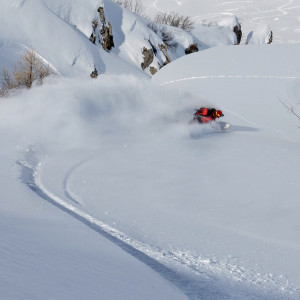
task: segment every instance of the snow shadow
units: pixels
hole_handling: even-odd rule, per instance
[[[253,132],[260,131],[260,129],[258,128],[246,126],[231,125],[230,130],[233,131],[242,131]]]
[[[258,128],[246,126],[231,125],[230,129],[224,130],[213,127],[208,124],[198,125],[200,124],[192,124],[191,126],[190,124],[189,132],[190,138],[195,139],[205,138],[206,137],[217,134],[227,134],[231,132],[239,131],[244,132],[256,132],[261,130]]]
[[[120,50],[119,47],[124,43],[125,39],[125,35],[122,29],[123,19],[123,11],[121,7],[117,4],[112,1],[105,1],[107,0],[103,1],[106,19],[112,23],[113,27],[114,42],[115,46],[115,50],[116,54],[120,54]]]
[[[206,137],[217,134],[229,133],[230,129],[226,130],[222,130],[217,128],[212,127],[209,123],[207,124],[190,124],[189,133],[191,139],[198,139]]]

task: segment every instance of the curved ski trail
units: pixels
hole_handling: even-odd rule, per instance
[[[54,194],[45,187],[41,181],[39,174],[42,164],[38,159],[37,154],[31,149],[25,153],[25,159],[17,162],[21,169],[21,174],[19,179],[40,197],[68,214],[103,236],[121,248],[126,252],[141,261],[177,287],[190,299],[231,299],[234,297],[245,299],[283,299],[297,299],[300,295],[299,291],[283,277],[275,277],[271,274],[263,275],[239,266],[234,261],[221,261],[214,258],[204,258],[196,254],[189,251],[167,250],[140,242],[92,216],[82,211],[73,205],[68,203]],[[65,188],[67,184],[67,179],[74,170],[79,166],[89,161],[90,157],[75,165],[68,173],[64,183]],[[72,194],[65,194],[75,203],[79,202],[72,198]]]

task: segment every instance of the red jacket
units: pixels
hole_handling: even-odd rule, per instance
[[[196,111],[194,115],[197,120],[201,123],[207,123],[212,121],[215,120],[216,117],[218,117],[216,113],[217,112],[216,109],[212,108],[210,108],[202,107]]]

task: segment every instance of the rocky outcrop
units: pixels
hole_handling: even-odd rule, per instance
[[[271,44],[273,40],[273,33],[268,24],[259,24],[254,30],[250,31],[247,37],[245,44]]]
[[[269,39],[267,42],[267,44],[271,44],[273,40],[273,33],[271,30],[270,34]]]
[[[156,68],[151,66],[149,69],[150,72],[153,76],[158,70]]]
[[[92,33],[89,39],[90,39],[90,40],[94,45],[96,42],[96,36]]]
[[[241,41],[242,37],[242,33],[241,26],[239,23],[239,25],[235,25],[233,29],[234,34],[235,33],[237,40],[235,44],[235,45],[239,45]]]
[[[112,27],[109,21],[107,25],[107,26],[103,24],[103,25],[100,32],[102,36],[102,43],[103,49],[108,51],[112,49],[113,46],[114,48],[114,44],[112,32]]]
[[[141,66],[144,71],[148,68],[149,68],[149,72],[153,75],[161,68],[171,62],[171,60],[168,54],[167,50],[167,46],[164,44],[158,44],[158,49],[155,47],[153,43],[149,40],[148,41],[151,47],[149,49],[145,47],[142,50],[143,57],[143,61],[141,64]],[[152,67],[151,64],[157,65],[156,67],[152,65]],[[165,62],[164,60],[163,56],[164,58],[165,56]]]
[[[142,69],[144,70],[150,66],[154,59],[154,57],[153,50],[151,49],[147,49],[145,46],[142,51],[143,57],[144,55],[144,60],[141,64]]]
[[[105,19],[104,8],[103,7],[99,7],[98,10],[98,12],[100,17],[100,21],[103,25],[105,23]]]
[[[96,79],[98,76],[98,72],[96,68],[96,66],[94,70],[90,75],[90,77],[94,79]]]
[[[220,19],[217,23],[217,25],[221,27],[228,28],[234,32],[235,36],[234,42],[233,40],[234,45],[238,45],[241,43],[242,35],[241,25],[238,18],[234,15],[228,15]]]
[[[185,53],[186,55],[197,52],[199,51],[198,46],[195,42],[194,44],[190,45],[186,50],[185,48]]]
[[[101,44],[104,50],[109,51],[114,47],[114,43],[113,36],[112,27],[110,22],[106,23],[104,11],[104,7],[99,7],[98,10],[98,17],[93,20],[92,25],[93,31],[89,39],[92,43],[97,44]]]
[[[159,47],[160,51],[163,53],[166,58],[166,60],[163,64],[163,66],[164,66],[170,63],[171,61],[171,60],[168,54],[167,49],[168,49],[167,45],[163,44],[160,44]]]

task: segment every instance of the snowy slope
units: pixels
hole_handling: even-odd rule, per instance
[[[299,43],[300,39],[299,20],[300,8],[298,0],[276,0],[272,1],[266,0],[238,1],[224,1],[216,0],[206,1],[190,0],[157,0],[153,1],[149,0],[143,0],[147,8],[147,13],[154,16],[158,12],[163,12],[172,10],[191,17],[196,21],[196,28],[201,24],[216,25],[225,18],[234,15],[238,17],[242,25],[243,37],[243,44],[251,31],[258,32],[267,25],[269,25],[274,34],[274,43]]]
[[[21,152],[14,158],[32,164],[38,194],[46,193],[48,201],[61,203],[70,214],[88,225],[91,220],[118,241],[125,241],[131,248],[144,252],[156,261],[186,274],[184,279],[176,276],[166,277],[187,295],[214,299],[213,290],[219,299],[234,297],[238,294],[250,299],[298,297],[299,276],[298,199],[299,188],[295,181],[299,175],[298,162],[299,144],[297,119],[286,111],[279,99],[297,106],[299,93],[297,74],[298,46],[276,46],[269,51],[270,61],[264,59],[266,48],[257,46],[238,52],[236,47],[215,49],[188,56],[171,64],[154,77],[154,84],[132,78],[104,76],[101,81],[78,82],[73,80],[54,81],[3,102],[1,110],[1,127],[12,134],[23,132],[19,145],[34,144],[32,155],[41,165],[31,163],[32,158]],[[232,123],[231,131],[219,134],[208,127],[190,127],[188,123],[194,108],[205,104],[217,106],[224,110],[226,120]],[[220,69],[216,59],[221,52],[226,72]],[[280,62],[275,58],[284,51],[288,54],[284,62]],[[16,122],[15,115],[21,110],[23,118]],[[239,68],[229,60],[233,57],[240,63]],[[164,278],[166,272],[154,266]],[[201,71],[195,71],[194,65],[201,65]],[[52,97],[43,96],[53,91]],[[250,60],[254,52],[255,63]],[[190,285],[181,284],[187,279]],[[206,289],[199,288],[204,282]]]
[[[1,154],[1,185],[0,190],[1,196],[0,225],[0,261],[1,265],[0,278],[0,299],[99,299],[138,299],[142,298],[147,299],[186,299],[183,295],[172,285],[134,258],[94,231],[59,210],[37,196],[20,181],[20,165],[12,162],[14,150],[29,153],[26,149],[14,149],[19,140],[10,139],[1,131],[1,137],[6,136],[6,150],[2,149]]]
[[[88,38],[92,31],[92,22],[97,12],[97,9],[101,2],[91,1],[79,5],[79,1],[69,2],[61,2],[60,5],[55,6],[56,1],[38,1],[29,0],[25,1],[5,1],[1,2],[1,11],[5,12],[1,18],[1,27],[6,29],[1,32],[1,48],[0,57],[2,66],[12,70],[17,61],[16,57],[22,50],[29,49],[33,49],[63,76],[74,76],[89,75],[95,66],[99,73],[136,73],[143,77],[142,72],[134,66],[125,62],[117,56],[113,56],[90,42]],[[10,63],[7,62],[7,52],[11,52],[10,59]],[[88,30],[90,31],[88,36],[85,36]],[[24,14],[28,18],[23,18]],[[53,10],[57,7],[57,11]]]
[[[5,29],[0,32],[0,57],[1,67],[12,71],[21,54],[28,49],[33,49],[58,73],[64,76],[73,76],[89,75],[96,67],[98,73],[117,74],[135,73],[139,76],[145,77],[151,75],[148,69],[142,72],[141,64],[144,60],[143,49],[150,49],[154,46],[157,52],[151,65],[158,70],[166,62],[166,57],[163,52],[159,50],[159,45],[163,44],[161,35],[148,27],[150,21],[127,10],[110,0],[104,0],[100,1],[90,0],[84,2],[77,0],[72,1],[52,0],[30,0],[22,1],[18,0],[10,1],[1,1],[1,14],[0,26]],[[206,48],[219,44],[231,44],[235,41],[233,31],[216,28],[212,30],[200,25],[201,40],[180,29],[166,29],[174,36],[174,40],[179,46],[175,49],[169,49],[169,55],[172,61],[185,54],[184,50],[197,41],[200,49]],[[115,47],[108,53],[104,51],[101,45],[94,45],[89,39],[92,32],[92,21],[100,17],[97,11],[100,6],[104,8],[105,20],[111,24],[113,33]]]
[[[281,45],[257,45],[217,47],[179,58],[182,48],[172,55],[178,59],[160,70],[151,81],[137,66],[141,62],[130,45],[143,46],[142,36],[150,34],[157,43],[160,39],[144,25],[144,19],[136,17],[108,0],[99,1],[39,1],[27,0],[1,2],[0,56],[1,67],[11,68],[24,48],[34,49],[62,75],[50,78],[41,86],[13,93],[10,98],[0,98],[0,134],[2,142],[0,153],[1,206],[0,213],[0,299],[196,299],[300,299],[299,223],[299,119],[288,111],[283,104],[300,111],[299,45],[292,43]],[[280,30],[284,20],[297,34],[297,3],[270,2],[224,3],[209,0],[205,3],[161,0],[152,2],[148,11],[165,10],[176,2],[184,13],[201,18],[199,10],[210,20],[225,21],[219,14],[232,12],[233,5],[244,3],[249,11],[240,6],[235,15],[242,13],[245,22],[254,22],[255,17],[264,15],[269,23],[272,13],[283,12],[277,23]],[[116,48],[109,54],[89,41],[90,25],[101,2],[116,29]],[[218,132],[210,127],[189,125],[194,109],[204,105],[215,106],[225,113],[223,120],[233,124],[227,132]],[[199,22],[193,33],[204,48],[233,43],[232,31],[216,26],[201,26]],[[104,73],[95,81],[88,76],[95,66]],[[190,37],[179,31],[176,37],[184,46]],[[278,33],[276,43],[288,42],[289,34],[279,39]]]

